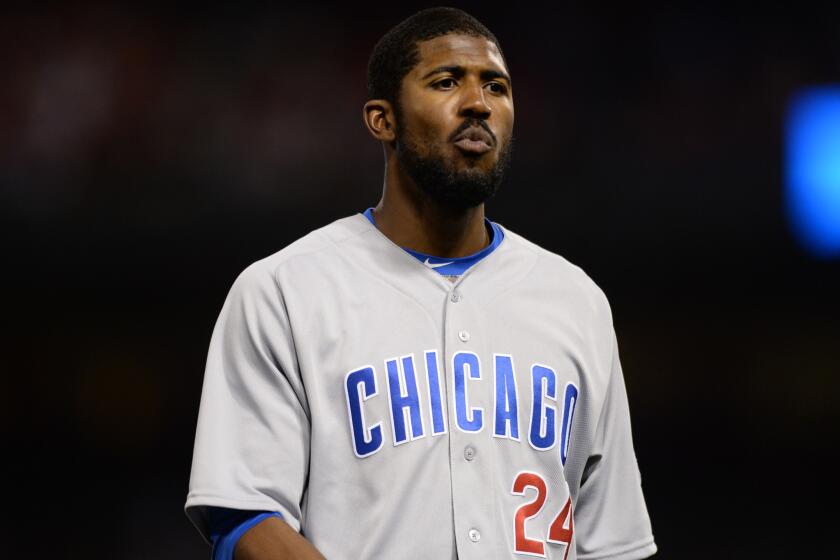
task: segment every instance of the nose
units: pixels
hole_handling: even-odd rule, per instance
[[[459,113],[463,116],[467,116],[486,119],[490,116],[492,111],[491,107],[487,102],[485,98],[485,91],[481,84],[474,84],[464,88],[464,96]]]

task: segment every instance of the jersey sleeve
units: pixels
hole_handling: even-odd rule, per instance
[[[306,395],[298,372],[291,329],[280,289],[271,271],[260,262],[246,269],[233,284],[214,328],[207,359],[197,426],[188,496],[185,507],[186,514],[209,543],[208,507],[277,512],[296,530],[300,530],[301,508],[308,468],[310,423]]]
[[[613,334],[612,364],[605,399],[596,430],[594,444],[584,470],[575,513],[575,533],[579,560],[631,560],[647,558],[657,551],[641,486],[641,479],[633,446],[628,401],[614,333]]]

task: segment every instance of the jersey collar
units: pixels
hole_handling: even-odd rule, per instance
[[[443,276],[449,277],[462,275],[467,270],[495,250],[502,241],[504,234],[499,226],[485,217],[485,222],[489,227],[492,234],[492,238],[488,246],[473,254],[467,256],[455,258],[443,258],[419,252],[403,247],[406,252],[414,257],[427,267],[434,270]],[[375,221],[373,215],[373,207],[364,210],[363,215],[375,226]]]

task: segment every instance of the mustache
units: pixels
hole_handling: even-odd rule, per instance
[[[494,146],[497,144],[497,138],[485,121],[474,117],[469,117],[449,136],[449,142],[453,141],[460,134],[467,129],[473,127],[481,127],[489,134],[493,141]]]

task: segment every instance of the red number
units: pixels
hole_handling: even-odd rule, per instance
[[[526,521],[537,516],[544,506],[547,496],[547,487],[545,481],[539,474],[528,472],[523,472],[518,474],[513,484],[512,493],[516,495],[524,495],[526,487],[536,489],[537,494],[534,500],[521,506],[516,510],[514,522],[515,536],[515,552],[534,556],[545,557],[545,544],[540,540],[528,538],[525,533],[525,525]],[[550,526],[546,542],[566,545],[564,560],[567,560],[573,536],[573,511],[571,498],[568,498],[565,504]]]
[[[569,498],[564,506],[551,525],[548,534],[547,542],[558,544],[563,544],[567,545],[564,560],[568,557],[569,551],[573,535],[573,516],[571,498]],[[568,521],[568,528],[565,527]]]
[[[545,557],[544,543],[538,540],[528,538],[525,534],[525,524],[526,520],[536,516],[540,511],[545,503],[547,490],[544,480],[538,475],[534,473],[522,472],[516,478],[513,485],[512,494],[523,495],[526,487],[531,487],[538,491],[535,500],[518,508],[515,514],[515,552]]]

